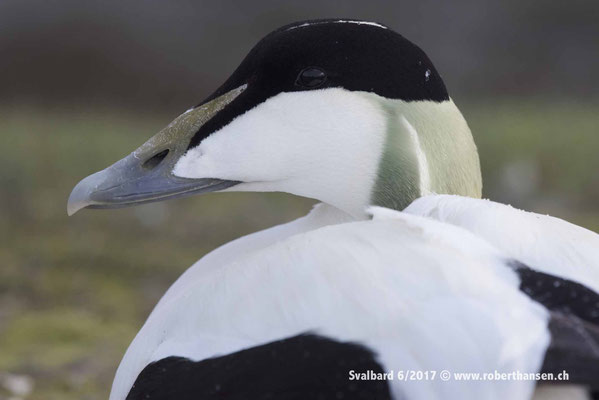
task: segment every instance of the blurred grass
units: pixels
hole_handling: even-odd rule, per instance
[[[597,154],[599,147],[599,103],[553,103],[539,102],[517,103],[504,102],[502,103],[470,105],[467,109],[466,118],[469,122],[479,148],[485,182],[492,191],[497,184],[498,173],[504,165],[519,161],[531,161],[538,165],[541,180],[538,195],[568,195],[571,197],[577,197],[584,202],[596,204],[599,200],[599,158]]]
[[[76,108],[56,111],[0,106],[0,129],[3,145],[0,161],[0,326],[0,370],[34,377],[35,388],[29,399],[102,399],[107,397],[114,372],[127,346],[162,293],[186,268],[208,251],[237,237],[305,214],[313,201],[282,194],[216,194],[125,209],[105,211],[86,210],[68,219],[66,215],[66,199],[73,185],[81,178],[124,156],[175,117],[101,109],[83,111]],[[551,103],[546,101],[461,104],[475,136],[481,156],[486,195],[540,212],[550,212],[592,229],[599,230],[599,131],[598,104]],[[9,395],[0,391],[0,399]]]

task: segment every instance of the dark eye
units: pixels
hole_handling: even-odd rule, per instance
[[[321,69],[314,67],[309,67],[302,70],[299,74],[296,80],[296,85],[308,88],[314,88],[318,87],[323,84],[326,80],[327,76],[325,72]]]

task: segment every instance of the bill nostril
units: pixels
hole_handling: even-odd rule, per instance
[[[149,170],[153,169],[157,166],[165,159],[168,154],[170,150],[166,149],[156,154],[147,160],[142,164],[143,168],[149,169]]]

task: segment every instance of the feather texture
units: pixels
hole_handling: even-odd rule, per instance
[[[443,370],[471,372],[510,371],[535,372],[539,370],[549,341],[547,310],[520,291],[518,276],[491,245],[462,229],[429,219],[380,208],[372,208],[373,220],[330,225],[299,233],[244,253],[238,258],[230,258],[217,268],[199,270],[175,291],[170,290],[154,311],[128,350],[118,370],[111,395],[112,400],[125,398],[137,376],[151,362],[174,356],[197,360],[220,356],[310,331],[323,336],[361,344],[374,351],[384,369]],[[409,398],[529,398],[535,382],[466,382],[437,380],[426,383],[393,381],[391,389],[396,396],[405,395]]]
[[[558,218],[524,211],[496,202],[453,195],[430,195],[418,199],[405,209],[406,213],[427,217],[463,228],[491,243],[509,257],[519,260],[534,269],[581,283],[599,293],[599,235],[591,231]]]

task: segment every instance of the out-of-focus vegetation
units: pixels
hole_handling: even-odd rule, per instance
[[[93,110],[62,109],[56,112],[21,107],[0,109],[0,126],[3,148],[0,164],[0,326],[0,382],[12,378],[4,373],[20,374],[31,378],[34,386],[27,399],[106,399],[115,369],[127,346],[164,290],[193,262],[215,247],[240,236],[305,214],[313,201],[282,194],[215,194],[118,210],[85,210],[67,219],[65,207],[68,194],[78,180],[127,154],[174,117]],[[554,104],[533,101],[461,105],[479,144],[487,195],[535,210],[561,216],[594,230],[599,230],[599,159],[596,155],[599,144],[597,104]],[[0,392],[0,398],[8,398],[8,392]]]
[[[307,0],[288,2],[273,0],[238,1],[179,0],[159,1],[135,0],[60,0],[1,0],[0,8],[0,101],[16,99],[54,105],[58,101],[74,101],[78,104],[94,105],[100,103],[123,106],[151,106],[175,111],[183,104],[190,106],[199,102],[227,78],[253,45],[270,31],[291,22],[306,19],[345,17],[376,21],[387,25],[423,48],[441,73],[454,98],[494,98],[498,96],[547,96],[551,98],[587,98],[596,96],[599,85],[599,52],[597,47],[599,0],[548,1],[544,0],[454,0],[450,1],[428,0],[399,1],[377,0],[351,0],[335,1]]]
[[[302,19],[345,17],[377,21],[385,24],[421,46],[433,60],[469,122],[479,146],[487,197],[562,217],[599,231],[599,129],[597,23],[598,1],[491,0],[411,1],[362,0],[281,2],[272,0],[236,1],[59,0],[1,0],[0,13],[0,399],[106,399],[117,364],[127,346],[164,290],[192,263],[213,248],[234,238],[306,214],[313,201],[282,194],[215,194],[118,210],[85,210],[67,219],[65,203],[73,185],[81,178],[121,158],[174,118],[176,113],[195,104],[221,84],[260,38],[279,26]],[[534,100],[479,102],[483,99],[525,98],[540,96]],[[461,104],[464,98],[478,102]]]
[[[462,110],[470,126],[479,149],[483,178],[485,196],[540,212],[547,211],[567,218],[567,210],[598,211],[599,205],[599,122],[599,104],[595,102],[549,102],[537,99],[525,102],[517,101],[488,102],[466,105]],[[592,220],[577,220],[581,216],[572,214],[572,218],[582,225],[590,227],[596,226]]]
[[[65,209],[67,197],[73,185],[82,177],[104,167],[128,153],[169,122],[169,116],[127,115],[97,111],[86,113],[64,110],[57,113],[19,108],[0,110],[0,127],[4,150],[0,162],[0,222],[2,226],[0,246],[0,387],[3,371],[31,376],[36,384],[30,399],[106,399],[115,369],[127,346],[155,303],[171,283],[192,263],[211,249],[234,238],[304,214],[310,207],[311,201],[282,195],[215,195],[103,212],[86,210],[68,219]]]

